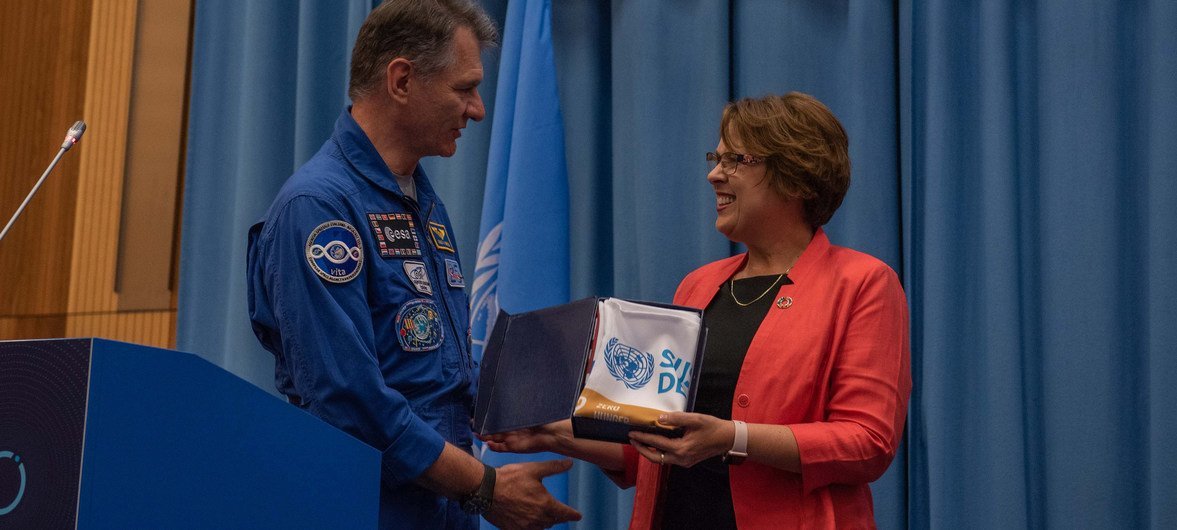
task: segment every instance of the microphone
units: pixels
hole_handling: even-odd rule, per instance
[[[61,149],[67,151],[80,140],[86,129],[86,123],[80,120],[75,122],[67,132],[66,138],[61,147]]]
[[[0,233],[0,240],[2,240],[34,196],[49,174],[55,167],[66,151],[79,141],[86,129],[86,125],[83,121],[79,120],[69,129],[60,149],[47,168],[7,224]]]

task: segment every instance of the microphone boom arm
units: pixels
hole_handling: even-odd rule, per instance
[[[79,141],[86,128],[86,124],[82,121],[78,121],[68,130],[66,138],[58,152],[14,214],[0,233],[0,240],[1,242],[23,211],[67,150]]]

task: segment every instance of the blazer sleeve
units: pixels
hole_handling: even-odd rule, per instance
[[[628,445],[622,446],[624,462],[624,467],[620,470],[608,470],[601,468],[603,473],[620,488],[624,489],[632,487],[637,484],[637,473],[640,460],[640,456],[632,446]]]
[[[790,425],[799,447],[803,486],[806,493],[831,484],[859,484],[874,481],[884,473],[894,456],[902,434],[911,386],[907,300],[898,279],[890,268],[881,265],[868,273],[852,300],[846,320],[844,339],[833,355],[829,384],[830,396],[824,421]]]

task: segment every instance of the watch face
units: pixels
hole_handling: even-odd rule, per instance
[[[461,509],[467,513],[480,515],[486,512],[489,508],[491,504],[490,500],[476,494],[468,497],[461,503]]]
[[[467,513],[479,515],[483,514],[490,509],[493,501],[493,494],[496,475],[495,468],[484,464],[484,473],[483,478],[478,490],[465,496],[462,500],[460,506],[463,511]]]

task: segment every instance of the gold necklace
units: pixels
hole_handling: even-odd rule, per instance
[[[754,299],[746,303],[740,301],[736,296],[734,292],[734,275],[729,281],[729,293],[734,302],[741,307],[747,307],[757,302],[769,293],[781,280],[786,275],[791,271],[792,267],[791,265],[786,271],[780,274],[777,278],[767,289]]]

